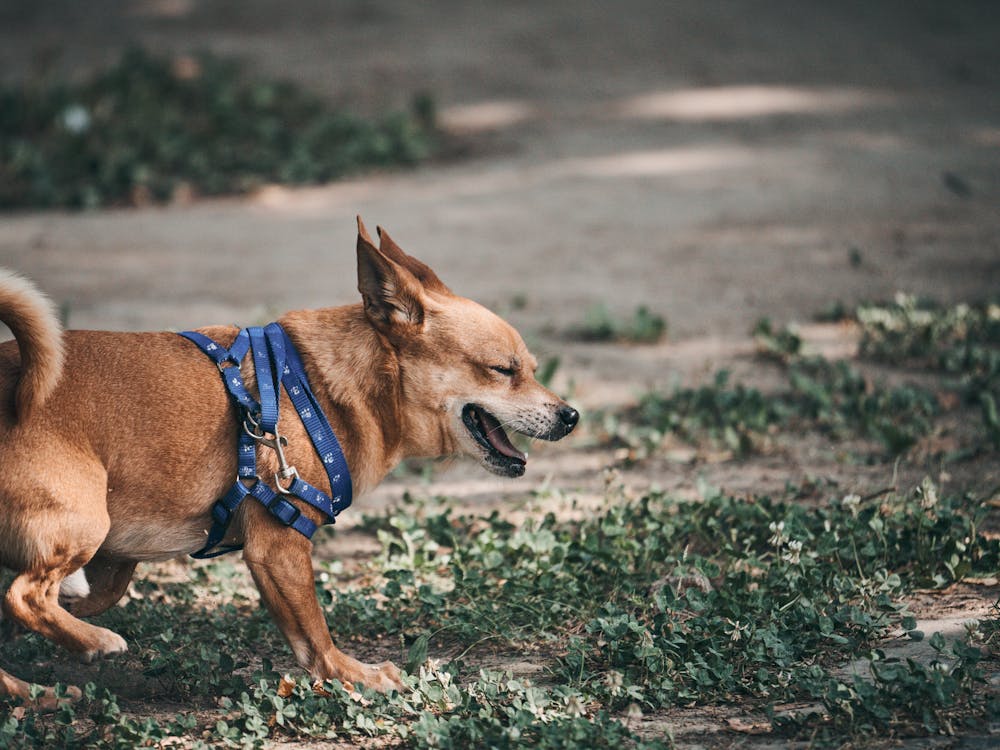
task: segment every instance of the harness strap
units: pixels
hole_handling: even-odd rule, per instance
[[[249,491],[242,482],[237,481],[223,497],[216,501],[212,509],[212,515],[213,523],[204,547],[191,556],[202,559],[210,558],[242,549],[242,545],[236,545],[218,546],[224,538],[232,516]]]
[[[194,343],[215,362],[222,375],[224,384],[231,395],[241,408],[251,413],[259,413],[260,407],[247,390],[243,381],[240,369],[242,360],[250,346],[248,330],[242,329],[228,350],[202,334],[194,331],[187,331],[180,334]]]
[[[335,516],[348,507],[352,503],[353,490],[351,477],[344,453],[335,434],[309,385],[300,356],[279,324],[273,323],[267,327],[270,339],[280,338],[285,344],[286,363],[282,370],[282,382],[308,434],[317,454],[321,459],[327,474],[333,498],[328,515]],[[313,488],[326,502],[330,500]]]
[[[351,504],[352,484],[345,457],[338,441],[310,387],[299,354],[281,326],[272,322],[267,328],[253,327],[241,330],[228,350],[201,333],[190,331],[179,334],[197,345],[218,367],[228,392],[240,411],[240,431],[237,448],[238,478],[229,491],[212,506],[213,523],[204,547],[191,555],[197,558],[209,558],[241,549],[243,545],[219,546],[238,507],[248,495],[262,504],[278,521],[310,539],[318,527],[284,496],[298,497],[324,514],[324,523],[333,523],[337,515]],[[282,487],[277,476],[278,492],[272,489],[257,474],[256,448],[258,440],[274,448],[283,464],[281,449],[283,439],[277,432],[279,383],[284,386],[326,470],[333,499],[301,478],[289,467],[292,480],[287,488]],[[241,364],[249,349],[257,376],[259,403],[247,392],[240,370]],[[265,439],[267,434],[273,435],[273,440]]]
[[[318,526],[307,517],[302,515],[300,509],[280,494],[275,492],[264,481],[258,480],[249,494],[257,500],[278,520],[284,525],[293,528],[310,540]],[[332,517],[329,522],[333,521]]]
[[[278,408],[278,402],[276,390],[276,381],[271,369],[271,353],[268,346],[268,340],[263,329],[259,327],[253,327],[248,330],[252,355],[257,378],[257,387],[260,398],[260,412],[259,425],[266,433],[277,434]]]

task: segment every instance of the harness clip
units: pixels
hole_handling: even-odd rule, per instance
[[[283,449],[288,445],[287,438],[277,433],[269,437],[250,413],[246,413],[243,427],[247,434],[259,443],[275,451],[278,462],[278,471],[275,475],[275,483],[279,492],[283,494],[290,494],[289,489],[282,486],[281,481],[295,480],[299,476],[295,467],[287,462]]]
[[[274,478],[275,487],[279,493],[286,495],[292,495],[291,487],[299,477],[297,470],[294,466],[288,466],[283,469],[275,473]],[[285,481],[291,480],[287,488],[280,483],[284,480]]]

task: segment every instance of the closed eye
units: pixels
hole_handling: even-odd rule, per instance
[[[509,367],[499,365],[495,365],[490,367],[491,370],[500,374],[506,377],[513,377],[515,374],[515,370]]]

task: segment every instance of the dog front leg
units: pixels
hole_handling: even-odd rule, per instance
[[[279,528],[258,528],[245,544],[244,557],[265,605],[294,652],[297,661],[315,681],[337,679],[346,685],[362,686],[385,692],[403,687],[398,668],[389,661],[373,665],[363,663],[343,653],[334,645],[315,592],[311,556],[311,543],[291,529]]]

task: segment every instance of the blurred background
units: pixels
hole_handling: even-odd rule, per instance
[[[353,301],[353,215],[386,227],[403,246],[430,263],[457,290],[499,308],[512,307],[517,323],[566,327],[597,303],[623,315],[642,302],[669,320],[673,335],[744,333],[756,316],[805,317],[835,301],[886,297],[901,289],[952,300],[994,290],[1000,277],[1000,43],[1000,10],[995,2],[619,2],[372,2],[173,0],[7,2],[0,7],[0,72],[9,94],[3,105],[7,212],[0,216],[0,262],[28,273],[65,306],[72,326],[146,329],[254,319],[270,310]],[[273,155],[262,175],[212,179],[239,150],[252,162],[255,145],[234,139],[204,149],[213,162],[185,166],[208,177],[159,175],[148,151],[170,148],[157,142],[120,155],[163,122],[162,106],[180,120],[199,117],[190,102],[155,83],[121,80],[142,63],[121,56],[139,49],[182,81],[217,76],[202,87],[219,100],[238,96],[239,80],[254,88],[289,80],[334,112],[378,124],[385,118],[408,117],[373,154],[340,156],[330,169],[295,169],[294,154]],[[11,153],[16,105],[9,88],[26,85],[46,94],[118,70],[95,97],[65,91],[47,111],[53,128],[90,139],[84,173],[110,154],[116,174],[94,190],[54,196],[60,167],[40,168],[21,180],[44,184],[38,196],[11,177],[11,164],[44,157]],[[228,105],[221,135],[266,110],[275,141],[306,120],[294,95],[278,93],[268,105]],[[139,101],[123,116],[99,112],[101,95]],[[202,52],[233,65],[234,79],[205,69]],[[302,190],[276,186],[277,181],[309,183],[345,173],[348,179]],[[174,149],[193,151],[214,134],[187,134]],[[298,155],[302,162],[321,161],[326,143],[314,137],[314,151]],[[56,165],[69,145],[39,146]],[[60,203],[111,208],[68,213]],[[34,121],[25,126],[33,139],[51,126]],[[239,199],[199,199],[199,195],[238,192]]]
[[[355,214],[386,228],[402,246],[434,267],[452,288],[510,317],[554,373],[556,385],[588,409],[631,403],[643,389],[704,382],[718,366],[762,378],[748,331],[763,317],[780,324],[848,314],[861,300],[884,301],[903,291],[949,304],[996,295],[1000,272],[1000,5],[985,1],[775,2],[346,2],[241,0],[7,1],[0,7],[1,161],[0,263],[26,273],[59,302],[70,327],[157,329],[268,321],[285,309],[350,303],[357,299],[354,264]],[[832,357],[852,354],[857,333],[842,327],[811,332]]]

